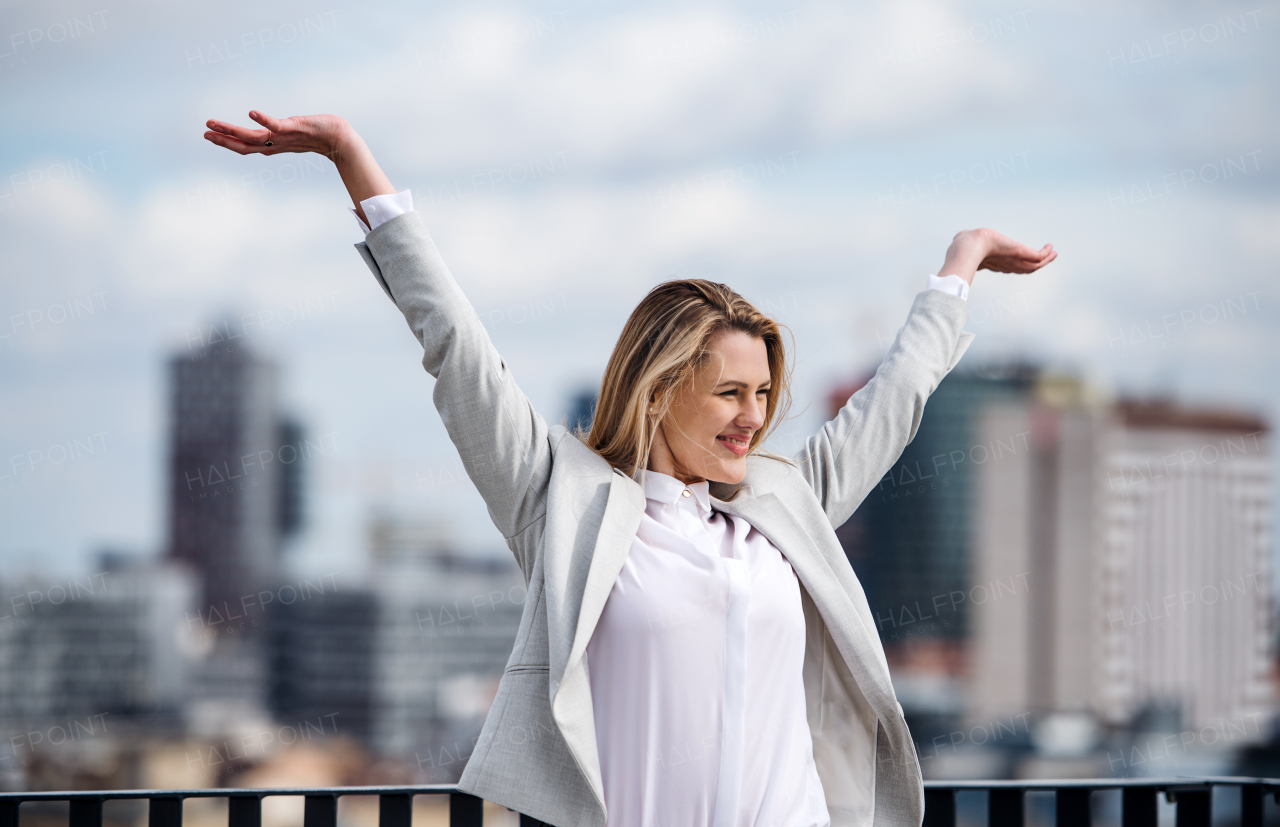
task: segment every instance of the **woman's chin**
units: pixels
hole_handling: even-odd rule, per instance
[[[738,484],[745,478],[746,468],[745,457],[739,459],[720,462],[714,472],[707,475],[707,479],[726,484]]]

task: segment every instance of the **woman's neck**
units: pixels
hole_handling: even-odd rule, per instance
[[[647,470],[667,475],[676,479],[687,485],[705,481],[704,477],[689,473],[676,467],[674,460],[667,452],[660,450],[656,444],[650,454]]]
[[[705,481],[706,478],[686,471],[677,467],[677,463],[665,439],[663,432],[660,428],[655,435],[648,459],[647,469],[670,476],[687,485]]]

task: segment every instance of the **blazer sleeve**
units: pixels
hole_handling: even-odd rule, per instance
[[[966,351],[975,334],[962,331],[969,315],[968,301],[938,290],[927,290],[917,294],[906,321],[873,378],[852,396],[834,419],[826,423],[816,435],[808,438],[801,450],[791,456],[821,504],[833,527],[842,525],[898,458],[917,433],[927,399]]]
[[[417,211],[408,211],[374,228],[356,247],[384,291],[393,300],[424,349],[423,366],[436,380],[432,398],[466,471],[486,503],[491,518],[511,546],[523,571],[529,571],[515,538],[543,516],[552,460],[546,422],[532,407],[494,347],[480,319],[447,268]]]

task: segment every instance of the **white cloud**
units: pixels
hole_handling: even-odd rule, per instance
[[[111,312],[5,351],[6,427],[19,451],[95,428],[122,439],[87,484],[38,492],[4,516],[23,521],[23,541],[80,553],[94,537],[160,534],[162,375],[156,364],[214,310],[269,312],[339,291],[325,314],[262,331],[260,344],[286,354],[286,380],[317,429],[341,432],[344,463],[387,463],[391,493],[339,472],[342,491],[325,490],[324,552],[337,559],[358,541],[361,503],[387,494],[415,508],[453,510],[482,525],[484,507],[468,492],[421,492],[415,475],[453,460],[410,335],[349,245],[360,238],[334,171],[292,156],[242,159],[199,141],[202,120],[256,109],[340,112],[359,127],[398,186],[409,186],[449,264],[480,311],[497,318],[492,335],[547,419],[558,419],[567,389],[597,373],[623,315],[648,285],[677,273],[721,279],[785,314],[800,347],[797,409],[819,410],[828,383],[868,367],[859,357],[880,354],[956,229],[989,225],[1030,243],[1055,242],[1063,258],[1030,280],[982,273],[970,298],[990,315],[969,325],[978,335],[968,363],[999,352],[1076,361],[1105,376],[1139,381],[1154,374],[1230,398],[1273,394],[1276,344],[1269,291],[1256,317],[1198,332],[1163,354],[1112,347],[1107,337],[1125,325],[1254,290],[1267,289],[1280,211],[1257,173],[1185,191],[1166,212],[1110,209],[1107,190],[1253,150],[1275,113],[1255,80],[1259,38],[1232,41],[1234,77],[1209,47],[1159,74],[1127,78],[1107,68],[1106,47],[1165,30],[1182,12],[1115,18],[1099,33],[1099,10],[1064,6],[998,14],[956,1],[852,6],[813,2],[781,10],[682,6],[533,12],[516,5],[374,11],[339,5],[336,32],[197,73],[183,51],[297,17],[293,12],[248,3],[205,10],[132,4],[98,38],[15,70],[8,172],[50,168],[57,157],[22,150],[56,134],[77,158],[109,147],[110,170],[31,194],[18,209],[0,208],[0,240],[7,254],[0,303],[11,314],[105,288]],[[1026,149],[1030,160],[1011,178],[947,189],[925,205],[879,204],[878,189]],[[555,313],[516,324],[509,311],[568,291]],[[751,178],[751,164],[784,167],[775,176]],[[100,479],[111,480],[113,497],[94,495]]]
[[[627,169],[652,163],[679,169],[720,153],[727,144],[786,149],[844,141],[854,136],[891,134],[905,126],[932,123],[1027,92],[1035,73],[996,43],[953,38],[976,25],[945,2],[861,7],[816,2],[764,15],[735,9],[644,9],[590,21],[573,12],[538,17],[515,9],[449,12],[416,24],[406,22],[382,56],[363,66],[334,68],[293,79],[295,93],[275,96],[282,99],[346,101],[343,113],[400,169],[439,175],[449,166],[470,175],[523,157],[569,151],[576,170]]]

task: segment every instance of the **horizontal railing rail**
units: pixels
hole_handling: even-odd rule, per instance
[[[1210,827],[1212,815],[1212,793],[1217,786],[1240,788],[1240,827],[1263,827],[1265,796],[1274,795],[1280,804],[1280,779],[1226,777],[988,781],[926,781],[924,827],[956,827],[956,793],[987,792],[989,827],[1023,827],[1027,792],[1052,792],[1055,796],[1056,824],[1060,827],[1089,827],[1093,821],[1092,793],[1098,791],[1121,789],[1122,827],[1158,827],[1158,796],[1164,794],[1176,807],[1176,827]],[[19,827],[21,803],[69,801],[69,827],[102,827],[104,801],[146,799],[149,803],[148,827],[182,827],[183,800],[197,798],[228,798],[228,827],[261,827],[261,801],[268,796],[304,797],[304,827],[337,827],[337,800],[343,796],[379,796],[379,827],[411,827],[413,798],[419,795],[449,795],[450,827],[483,827],[483,801],[450,785],[415,785],[308,788],[222,788],[175,790],[127,790],[0,793],[0,827]]]

